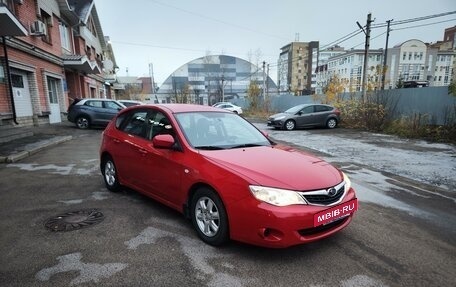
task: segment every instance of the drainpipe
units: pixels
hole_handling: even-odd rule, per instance
[[[8,57],[6,44],[6,40],[5,36],[2,36],[3,47],[4,51],[6,66],[6,71],[8,86],[9,91],[11,99],[11,103],[13,116],[13,122],[16,124],[18,124],[17,119],[15,108],[14,97],[13,93],[11,77],[10,72],[9,62]]]

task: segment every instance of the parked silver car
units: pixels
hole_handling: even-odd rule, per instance
[[[299,128],[321,126],[329,128],[335,128],[340,120],[340,111],[336,108],[328,105],[320,104],[302,104],[293,107],[281,113],[275,114],[268,118],[267,125],[279,129],[293,130]]]
[[[72,103],[68,109],[67,119],[71,122],[75,123],[78,128],[82,129],[86,129],[92,126],[98,125],[101,126],[106,126],[110,121],[118,112],[126,107],[122,104],[116,101],[111,99],[106,99],[88,98],[86,99],[77,99]]]

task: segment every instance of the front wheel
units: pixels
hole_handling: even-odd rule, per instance
[[[218,195],[212,190],[208,188],[201,188],[196,191],[191,200],[190,210],[192,223],[199,237],[205,242],[211,245],[216,246],[222,245],[224,243],[228,240],[228,218],[223,203]]]
[[[292,120],[287,120],[284,125],[285,129],[289,131],[294,130],[295,128],[295,122]]]
[[[327,128],[332,129],[336,127],[337,125],[337,120],[333,118],[329,119],[328,118],[326,125]]]
[[[120,190],[121,186],[118,179],[117,169],[116,168],[113,159],[109,156],[107,156],[103,161],[102,168],[102,172],[106,188],[111,191],[116,192]]]

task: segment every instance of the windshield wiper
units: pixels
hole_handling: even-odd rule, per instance
[[[231,147],[230,148],[230,149],[243,148],[252,147],[265,146],[264,144],[260,144],[248,143],[249,144],[244,144],[238,145]]]
[[[196,149],[207,150],[222,150],[225,148],[218,146],[195,146]]]

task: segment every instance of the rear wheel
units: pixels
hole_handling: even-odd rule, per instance
[[[330,129],[335,128],[337,125],[337,120],[335,118],[331,118],[329,119],[328,119],[326,123],[326,127]]]
[[[120,190],[121,186],[119,182],[116,168],[113,159],[109,156],[108,156],[104,158],[102,165],[102,171],[105,184],[106,188],[111,191],[116,192]]]
[[[201,188],[196,191],[191,200],[190,210],[191,214],[191,219],[198,236],[205,242],[211,245],[218,246],[224,244],[228,239],[228,220],[225,208],[220,198],[212,189],[206,188]]]
[[[80,129],[86,129],[90,127],[90,121],[88,117],[84,116],[81,116],[76,119],[76,126]]]
[[[284,125],[285,129],[290,131],[295,129],[295,122],[292,120],[287,120]]]

